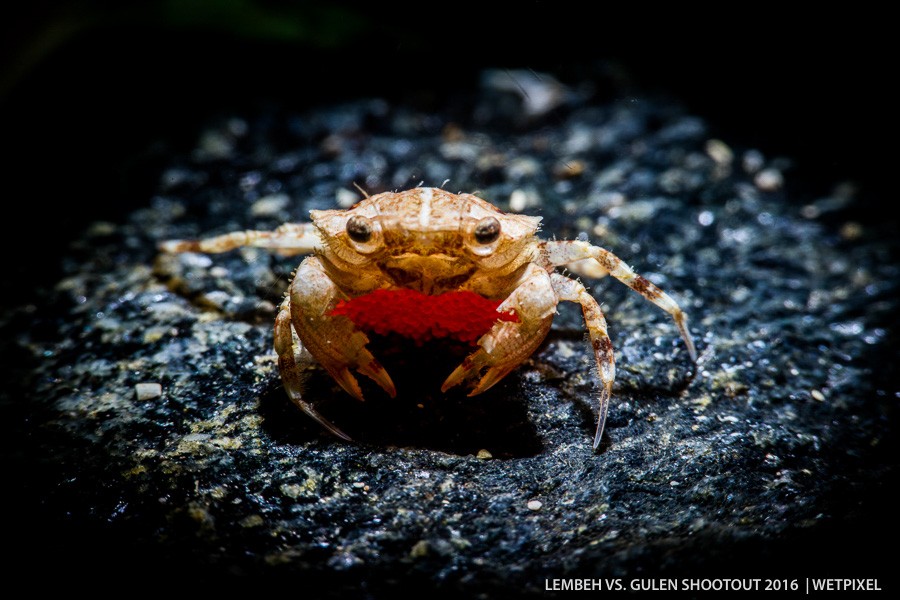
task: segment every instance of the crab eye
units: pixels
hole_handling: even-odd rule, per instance
[[[346,230],[349,237],[355,242],[363,244],[367,242],[372,238],[373,230],[370,220],[362,215],[354,215],[347,221]]]
[[[493,243],[499,238],[500,232],[500,222],[494,217],[485,217],[478,222],[475,227],[473,232],[475,240],[480,244],[484,245]]]

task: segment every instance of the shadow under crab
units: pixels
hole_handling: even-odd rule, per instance
[[[311,363],[304,371],[304,388],[316,410],[359,443],[373,448],[396,447],[422,448],[464,456],[486,451],[495,458],[523,458],[537,455],[544,446],[529,418],[528,383],[515,375],[478,397],[468,397],[463,390],[440,391],[440,382],[472,348],[467,344],[437,341],[418,346],[403,337],[371,335],[370,347],[381,359],[384,366],[403,385],[398,385],[396,397],[390,398],[372,382],[361,380],[365,401],[361,402],[346,395],[323,370]],[[261,413],[265,418],[264,425],[275,438],[289,444],[326,435],[317,424],[309,420],[290,403],[276,381],[261,398]],[[588,431],[590,427],[589,408],[585,408]],[[331,443],[346,443],[335,438]]]

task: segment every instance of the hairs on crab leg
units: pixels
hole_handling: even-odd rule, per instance
[[[321,238],[312,224],[300,224],[288,223],[280,226],[274,231],[247,230],[233,232],[214,237],[197,240],[169,240],[159,243],[160,251],[171,253],[191,252],[214,253],[221,253],[241,247],[250,246],[270,249],[283,256],[290,256],[310,253],[322,247]]]
[[[551,266],[560,266],[576,264],[579,272],[591,275],[595,272],[601,274],[605,271],[669,314],[673,319],[685,343],[692,361],[697,362],[697,354],[693,340],[687,325],[687,316],[670,296],[646,279],[636,273],[614,254],[600,247],[578,241],[546,241],[544,247]],[[594,268],[585,268],[589,263],[584,261],[591,259],[597,263]]]

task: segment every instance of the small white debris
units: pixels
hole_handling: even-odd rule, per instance
[[[556,351],[560,358],[566,359],[576,355],[576,351],[572,343],[566,340],[559,340],[556,347]]]
[[[296,499],[303,493],[303,489],[301,485],[294,483],[296,484],[281,484],[280,489],[281,493],[286,496],[291,498]]]
[[[482,76],[482,87],[514,93],[521,96],[523,111],[527,117],[536,117],[544,114],[552,110],[566,101],[569,93],[566,87],[553,77],[549,75],[528,70],[503,70],[498,69],[485,71]]]
[[[360,199],[359,195],[351,190],[340,188],[336,192],[336,203],[342,208],[349,208],[361,200]]]
[[[707,141],[705,149],[707,154],[718,164],[724,166],[730,165],[734,158],[734,154],[730,147],[722,141],[717,139],[711,139]]]
[[[162,388],[160,383],[139,383],[135,385],[135,390],[137,401],[144,401],[154,399],[160,397],[162,394]]]
[[[517,188],[511,192],[509,199],[509,207],[512,212],[522,212],[526,210],[541,206],[542,200],[540,194],[532,188]]]
[[[177,256],[181,263],[187,267],[202,269],[210,267],[214,263],[208,255],[190,252],[179,254]]]
[[[754,182],[757,187],[764,191],[776,191],[782,187],[784,180],[782,173],[778,169],[768,168],[758,172],[754,178]]]
[[[514,212],[521,212],[527,207],[527,193],[520,189],[516,189],[510,194],[509,204],[510,210]]]
[[[536,511],[540,510],[543,506],[541,501],[537,500],[532,500],[527,503],[527,507],[529,510]]]
[[[819,390],[814,388],[811,392],[811,394],[812,398],[820,402],[824,402],[826,398],[824,394]]]
[[[280,193],[265,196],[254,202],[250,209],[252,215],[258,217],[276,216],[277,214],[288,206],[290,199],[287,194]]]

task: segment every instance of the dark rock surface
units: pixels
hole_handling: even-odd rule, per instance
[[[829,197],[798,201],[788,161],[710,138],[704,119],[649,97],[598,103],[583,86],[557,90],[561,103],[527,115],[515,91],[485,77],[486,87],[427,108],[369,98],[301,113],[272,108],[225,117],[207,128],[192,154],[173,158],[160,177],[156,194],[123,223],[97,222],[63,257],[65,276],[44,301],[7,310],[0,322],[13,377],[4,387],[5,462],[13,464],[18,508],[6,517],[21,534],[22,564],[47,566],[73,580],[120,577],[144,582],[177,573],[207,584],[247,576],[339,593],[381,595],[413,583],[467,596],[544,593],[546,577],[886,577],[886,563],[869,543],[897,531],[886,505],[897,478],[895,350],[897,295],[896,241],[853,219],[852,187],[837,181]],[[334,439],[289,404],[280,386],[272,349],[271,320],[297,260],[248,249],[218,256],[159,257],[156,241],[304,220],[307,211],[353,202],[357,183],[372,193],[420,184],[476,192],[501,207],[544,216],[544,236],[570,238],[586,234],[674,296],[688,312],[702,358],[694,366],[668,317],[612,279],[586,282],[607,313],[619,368],[602,451],[591,452],[597,386],[578,310],[563,306],[545,346],[494,390],[476,398],[438,392],[459,354],[437,347],[426,355],[382,339],[379,350],[402,392],[393,402],[369,388],[366,404],[355,403],[319,370],[311,369],[307,388],[324,413],[359,442]]]

